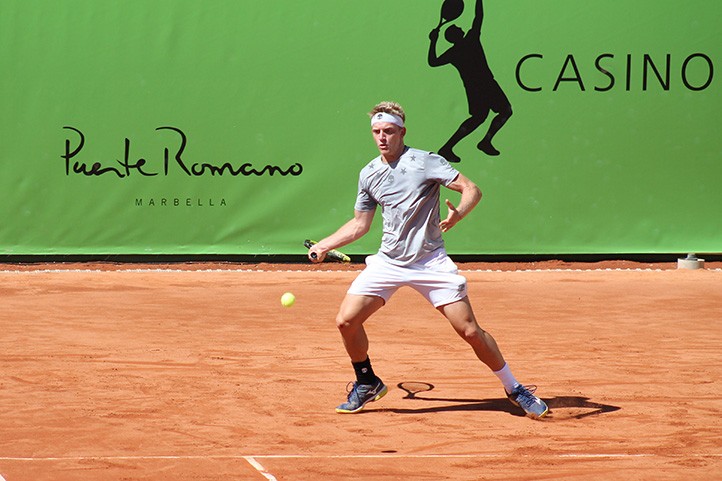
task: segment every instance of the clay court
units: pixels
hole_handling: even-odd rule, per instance
[[[367,325],[375,369],[390,388],[389,395],[355,415],[337,415],[333,408],[345,399],[345,385],[354,377],[333,320],[338,305],[360,266],[201,264],[177,265],[4,265],[0,274],[2,301],[0,478],[7,481],[164,480],[543,480],[651,480],[718,479],[722,464],[722,405],[719,382],[722,377],[722,265],[712,263],[702,270],[677,270],[675,265],[621,264],[521,266],[461,264],[480,324],[495,336],[520,381],[539,386],[537,394],[548,402],[552,412],[540,422],[527,418],[505,399],[499,383],[439,314],[414,291],[402,289]],[[282,308],[278,299],[287,290],[298,297],[295,307]]]

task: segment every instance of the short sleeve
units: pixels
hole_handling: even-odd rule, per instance
[[[377,203],[367,190],[364,185],[364,178],[360,176],[358,185],[358,189],[357,196],[355,204],[354,209],[358,211],[362,211],[366,212],[375,210]]]
[[[451,165],[446,159],[434,153],[430,153],[426,160],[426,171],[429,179],[436,181],[445,186],[447,186],[455,180],[459,175],[459,171],[453,167]]]

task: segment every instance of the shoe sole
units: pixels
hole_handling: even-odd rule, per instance
[[[545,409],[542,413],[537,415],[536,413],[528,412],[526,413],[528,417],[529,417],[533,419],[541,419],[545,417],[548,414],[549,410],[548,406],[545,405]]]
[[[380,392],[375,395],[374,397],[369,399],[356,409],[354,410],[347,410],[336,408],[336,413],[347,414],[356,413],[362,410],[367,403],[376,401],[380,399],[386,395],[388,391],[387,385],[384,385]]]

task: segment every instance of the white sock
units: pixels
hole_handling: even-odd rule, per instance
[[[499,378],[503,385],[507,393],[511,393],[520,383],[516,379],[512,373],[507,362],[502,369],[498,371],[494,371],[494,374]]]

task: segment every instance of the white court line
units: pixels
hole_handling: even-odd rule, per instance
[[[331,274],[338,273],[357,273],[361,270],[347,271],[323,270],[274,270],[252,269],[200,269],[196,270],[180,269],[160,269],[116,269],[112,270],[96,269],[44,269],[32,270],[0,269],[0,274],[56,274],[69,273],[73,274],[84,273],[97,273],[104,274],[127,273],[243,273],[301,273],[308,274],[327,273]],[[459,272],[488,273],[536,273],[551,272],[555,273],[600,272],[677,272],[677,269],[641,268],[625,268],[569,269],[518,269],[506,270],[484,269],[463,269]],[[722,272],[722,268],[708,268],[703,270],[711,272]]]
[[[252,457],[249,456],[245,456],[244,459],[262,475],[270,481],[277,481],[277,478],[268,472],[265,467],[258,462]]]
[[[380,459],[388,458],[409,459],[430,459],[443,458],[451,459],[462,458],[466,459],[473,458],[505,458],[510,455],[502,453],[442,454],[408,454],[386,453],[384,454],[364,454],[332,455],[306,455],[302,454],[294,455],[254,455],[253,458],[272,459]],[[722,453],[704,454],[665,454],[643,453],[560,453],[549,455],[545,454],[545,457],[558,458],[596,459],[599,458],[644,458],[648,457],[677,458],[691,458],[722,457]],[[522,455],[516,454],[514,456],[523,457],[538,457],[537,454]]]
[[[56,457],[0,457],[0,461],[29,462],[74,461],[108,461],[179,460],[199,460],[210,459],[221,460],[226,459],[233,460],[244,459],[258,469],[256,465],[265,470],[256,459],[465,459],[480,458],[484,459],[505,458],[509,456],[505,453],[421,454],[380,453],[382,454],[340,454],[336,455],[294,454],[265,454],[243,455],[165,455],[105,456],[99,455]],[[555,454],[544,454],[548,458],[565,458],[588,459],[611,458],[722,458],[722,453],[698,453],[680,454],[666,453],[662,454],[652,453],[557,453]],[[538,453],[514,455],[518,457],[538,458]]]

